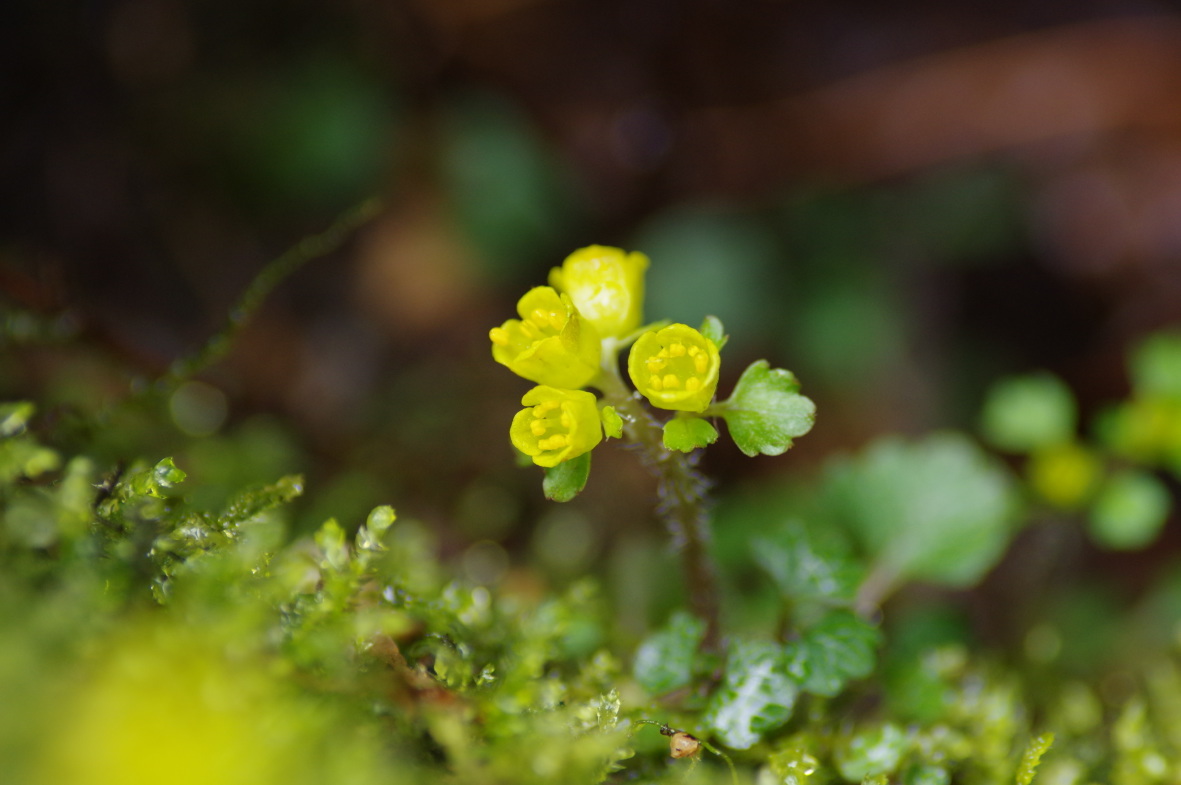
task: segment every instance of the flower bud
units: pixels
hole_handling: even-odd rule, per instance
[[[520,451],[530,456],[535,464],[549,468],[592,450],[602,440],[602,426],[595,396],[587,391],[559,389],[547,386],[538,386],[526,393],[521,403],[528,407],[516,414],[510,427],[510,440]]]
[[[581,316],[568,296],[559,294],[551,287],[534,287],[520,299],[517,306],[521,319],[510,319],[489,332],[494,359],[522,377],[537,383],[573,389],[584,387],[600,373],[601,340],[595,328]]]
[[[551,271],[549,281],[553,287],[569,296],[583,318],[593,324],[601,336],[614,338],[626,336],[641,325],[644,293],[644,275],[649,262],[644,254],[637,252],[626,253],[618,248],[593,245],[574,252],[567,257],[562,266]]]
[[[659,330],[647,332],[636,341],[631,350],[628,362],[629,374],[636,389],[656,407],[678,411],[701,412],[708,407],[716,390],[719,378],[720,356],[716,345],[698,331],[684,324],[674,324]]]

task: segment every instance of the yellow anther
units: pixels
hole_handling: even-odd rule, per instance
[[[649,387],[656,391],[661,391],[663,388],[662,378],[658,375],[652,375],[649,379]]]
[[[563,411],[561,415],[559,420],[562,427],[568,429],[572,426],[573,422],[572,418],[569,412]]]
[[[490,330],[489,335],[491,341],[495,344],[502,346],[506,346],[510,343],[508,332],[504,329],[500,327],[495,327]]]
[[[687,348],[687,352],[688,356],[692,357],[696,357],[700,352],[700,348],[695,345],[692,345]]]
[[[535,407],[540,409],[545,412],[552,411],[560,407],[560,402],[556,400],[551,399],[542,402]]]
[[[668,348],[668,355],[671,357],[680,357],[686,355],[686,348],[684,344],[678,341],[671,344]]]
[[[669,358],[669,350],[666,348],[662,348],[656,355],[656,357],[661,358]]]
[[[541,309],[534,309],[529,316],[529,321],[530,321],[539,326],[545,326],[549,320],[549,314],[545,311]]]
[[[548,322],[553,329],[559,331],[565,327],[567,320],[566,315],[558,312],[551,312],[549,315]]]
[[[673,374],[666,374],[662,380],[664,389],[675,389],[679,387],[681,383],[678,377]]]
[[[655,357],[651,357],[646,360],[646,368],[649,373],[655,373],[663,369],[666,364],[665,360]]]
[[[707,370],[709,366],[709,361],[708,356],[704,353],[699,353],[694,359],[694,366],[697,373],[704,374]]]
[[[689,377],[685,383],[685,390],[691,393],[700,389],[702,385],[700,379],[696,377]]]
[[[538,447],[544,450],[554,450],[566,447],[569,441],[567,436],[558,434],[538,441]]]
[[[547,431],[547,425],[544,419],[534,419],[530,424],[530,429],[533,435],[540,437]]]

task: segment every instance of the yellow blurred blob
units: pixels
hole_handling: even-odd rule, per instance
[[[302,713],[286,698],[277,681],[256,657],[228,657],[224,648],[189,628],[171,625],[142,628],[120,640],[93,665],[93,670],[61,706],[62,714],[47,740],[40,769],[43,783],[79,785],[264,785],[304,781],[301,772],[309,727],[306,708]]]
[[[1029,482],[1035,491],[1048,502],[1060,508],[1074,508],[1083,503],[1094,490],[1100,477],[1102,465],[1098,457],[1091,451],[1076,443],[1067,443],[1037,450],[1031,455],[1027,469]]]

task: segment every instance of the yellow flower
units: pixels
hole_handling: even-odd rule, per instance
[[[592,450],[602,440],[602,426],[595,396],[585,391],[559,389],[545,385],[532,388],[522,399],[522,404],[528,407],[516,414],[510,427],[510,440],[520,451],[530,456],[535,464],[549,468]]]
[[[549,281],[553,287],[569,296],[584,319],[592,323],[603,337],[616,338],[626,336],[641,325],[644,293],[644,277],[649,261],[644,254],[637,252],[626,253],[618,248],[593,245],[574,252],[567,257],[562,266],[551,271]]]
[[[521,319],[511,319],[490,331],[493,358],[519,375],[536,383],[568,388],[581,388],[593,380],[600,372],[601,341],[595,327],[582,318],[568,296],[559,294],[551,287],[534,287],[520,299],[517,306]]]
[[[684,324],[673,324],[662,329],[645,333],[632,347],[628,362],[629,374],[636,389],[658,408],[694,412],[704,411],[710,404],[719,380],[720,358],[717,346],[698,331]]]

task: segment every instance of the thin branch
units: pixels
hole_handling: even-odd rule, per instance
[[[156,390],[167,390],[195,375],[219,360],[227,353],[241,329],[276,287],[280,283],[307,263],[331,253],[343,245],[355,231],[378,215],[382,207],[380,199],[371,198],[354,207],[339,217],[330,227],[318,234],[307,236],[269,263],[256,275],[233,308],[228,313],[224,324],[199,350],[174,362],[166,374],[160,377],[153,386]]]

